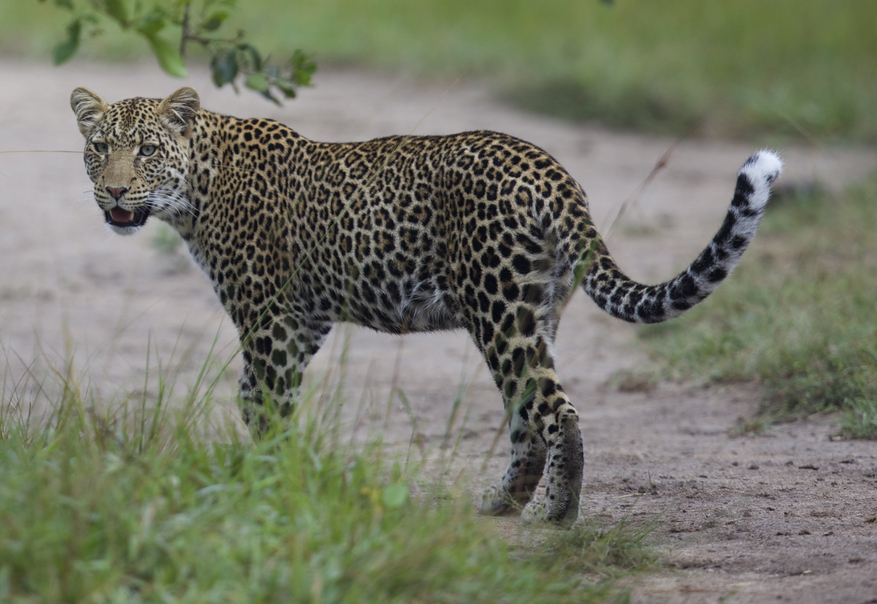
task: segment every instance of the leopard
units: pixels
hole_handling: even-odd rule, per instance
[[[316,142],[275,120],[258,118],[242,119],[202,109],[198,92],[185,86],[163,99],[133,97],[110,104],[87,88],[75,88],[69,100],[85,142],[84,163],[106,226],[119,235],[133,235],[153,216],[180,234],[195,262],[203,269],[239,334],[244,365],[238,398],[244,419],[256,435],[267,429],[270,410],[286,418],[299,400],[303,372],[336,323],[347,322],[395,335],[464,328],[479,350],[501,395],[511,446],[509,465],[499,482],[485,490],[476,507],[484,515],[521,514],[520,522],[571,526],[579,516],[585,453],[578,414],[561,384],[555,365],[555,346],[563,308],[579,287],[607,314],[627,322],[656,323],[675,318],[706,298],[731,272],[754,237],[782,163],[775,151],[761,150],[749,157],[737,174],[734,192],[721,226],[699,255],[674,278],[654,286],[633,281],[617,266],[595,226],[584,189],[547,151],[513,136],[491,131],[472,131],[448,135],[397,135],[356,142]]]

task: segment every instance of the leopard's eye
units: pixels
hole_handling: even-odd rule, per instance
[[[95,151],[102,154],[105,154],[109,152],[109,144],[102,142],[95,142],[94,147]]]
[[[139,155],[146,157],[152,156],[157,150],[157,146],[153,145],[145,144],[147,145],[141,145],[139,149]]]

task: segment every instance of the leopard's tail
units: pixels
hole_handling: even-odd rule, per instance
[[[782,162],[772,151],[762,150],[751,156],[738,173],[735,192],[722,226],[709,244],[689,267],[673,279],[659,285],[647,286],[633,281],[620,271],[603,243],[598,240],[593,251],[593,258],[583,280],[583,288],[600,307],[614,317],[636,323],[657,323],[676,317],[707,297],[729,274],[754,236],[770,195],[770,185],[781,174]]]

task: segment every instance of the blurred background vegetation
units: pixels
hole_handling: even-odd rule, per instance
[[[698,135],[743,138],[757,132],[874,143],[877,138],[877,6],[872,0],[770,0],[635,2],[631,0],[396,0],[293,2],[286,0],[247,0],[231,15],[227,30],[244,29],[263,51],[285,57],[304,48],[323,66],[342,63],[406,70],[422,78],[469,76],[489,81],[500,95],[524,108],[575,120],[597,120],[607,126],[679,134],[694,130]],[[47,2],[21,0],[0,3],[0,54],[50,61],[52,49],[63,37],[70,15]],[[75,60],[144,60],[149,53],[147,43],[109,27],[101,38],[87,41]]]

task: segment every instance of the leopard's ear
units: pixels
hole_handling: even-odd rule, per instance
[[[200,101],[198,93],[192,87],[183,87],[164,99],[158,106],[157,113],[163,124],[172,132],[187,138],[191,133],[194,120],[200,109]]]
[[[76,116],[79,130],[86,139],[94,129],[101,118],[109,107],[105,100],[98,95],[83,87],[79,87],[72,92],[70,100],[71,106]]]

